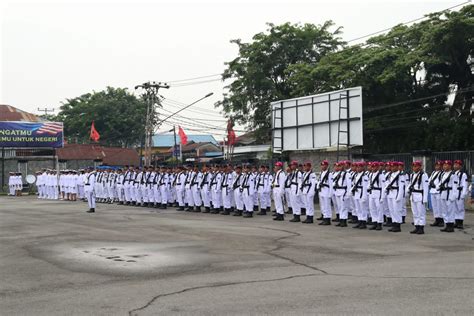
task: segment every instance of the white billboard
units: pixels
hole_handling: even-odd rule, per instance
[[[276,101],[271,104],[272,110],[272,146],[274,152],[320,149],[339,146],[345,146],[349,147],[363,145],[362,112],[362,87],[356,87],[304,97]]]

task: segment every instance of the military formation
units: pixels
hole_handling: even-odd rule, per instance
[[[284,221],[286,215],[290,217],[289,222],[309,224],[320,221],[318,225],[344,227],[354,223],[353,228],[380,231],[386,226],[390,232],[400,232],[407,214],[407,204],[411,207],[414,229],[409,233],[424,234],[429,195],[434,219],[431,226],[439,226],[443,232],[453,232],[455,228],[464,229],[464,201],[468,194],[469,184],[467,175],[463,170],[463,161],[437,161],[433,172],[429,175],[423,171],[422,163],[418,161],[412,162],[412,172],[406,174],[403,162],[360,162],[342,161],[335,163],[332,171],[327,160],[321,162],[319,172],[314,172],[311,162],[299,163],[293,160],[285,169],[282,162],[275,163],[272,173],[268,165],[255,166],[247,164],[234,166],[230,164],[193,166],[161,167],[141,167],[109,168],[61,171],[59,175],[54,170],[44,170],[37,173],[38,198],[42,199],[83,200],[89,203],[89,213],[95,212],[96,203],[115,203],[128,206],[164,209],[175,206],[178,211],[240,216],[247,218],[269,214],[273,205],[273,221]],[[10,175],[13,190],[18,187],[18,175]],[[319,202],[320,216],[315,219],[315,201]]]

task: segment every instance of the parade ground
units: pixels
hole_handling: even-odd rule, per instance
[[[445,233],[427,225],[424,235],[411,235],[410,216],[400,233],[364,230],[273,221],[271,215],[250,218],[194,213],[177,212],[174,208],[159,210],[125,206],[98,204],[96,214],[86,214],[87,203],[40,200],[30,195],[18,198],[0,196],[0,315],[304,315],[324,314],[339,315],[474,314],[474,268],[474,214],[467,211],[464,231]]]

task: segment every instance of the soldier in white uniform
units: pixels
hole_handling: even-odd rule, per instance
[[[468,194],[468,190],[469,184],[467,174],[462,170],[463,162],[460,160],[454,160],[454,167],[455,173],[459,181],[456,194],[457,194],[455,202],[456,207],[455,216],[455,223],[454,228],[461,229],[465,228],[463,225],[465,213],[465,199]]]
[[[399,165],[398,165],[401,177],[404,177],[403,196],[402,201],[402,225],[403,223],[404,225],[407,212],[407,199],[408,197],[406,193],[406,186],[408,185],[409,181],[409,176],[405,171],[405,165],[403,162],[399,162]]]
[[[367,188],[369,204],[369,210],[373,225],[369,230],[382,230],[383,223],[384,219],[383,219],[382,196],[384,181],[384,177],[382,172],[380,169],[380,162],[373,162],[369,164],[371,171],[368,177],[368,186]]]
[[[312,224],[314,221],[314,198],[316,191],[316,185],[317,183],[316,176],[312,170],[312,166],[311,162],[305,162],[303,166],[304,166],[304,171],[300,188],[302,198],[305,203],[306,215],[306,219],[302,223],[308,224]]]
[[[77,184],[78,196],[79,199],[84,201],[85,200],[84,189],[85,177],[85,173],[83,169],[79,170],[79,171]]]
[[[194,168],[194,175],[192,179],[191,180],[191,189],[195,206],[194,212],[201,212],[202,201],[201,196],[200,188],[199,184],[201,183],[203,175],[202,174],[197,165],[195,165]]]
[[[339,209],[337,208],[335,192],[333,188],[332,190],[331,201],[332,208],[334,209],[334,213],[336,216],[337,217],[332,220],[334,222],[339,222],[340,218]],[[331,176],[333,180],[335,176],[337,172],[336,173],[336,168],[338,164],[338,162],[335,162],[333,166],[333,170],[331,172]],[[334,184],[333,182],[333,186],[334,188]],[[332,209],[331,212],[332,214]]]
[[[223,211],[219,214],[225,215],[229,215],[231,210],[232,205],[233,187],[232,188],[233,182],[233,177],[232,166],[228,164],[225,168],[225,172],[223,175],[221,189],[222,189]],[[252,202],[252,209],[253,207],[253,200]],[[253,194],[252,197],[253,199]]]
[[[268,165],[265,165],[265,172],[267,179],[266,184],[267,182],[267,185],[264,192],[265,196],[266,206],[266,212],[270,212],[271,210],[271,197],[272,189],[271,185],[273,181],[273,175],[270,173]]]
[[[347,223],[349,207],[350,206],[348,200],[349,196],[351,195],[350,190],[351,189],[350,176],[344,167],[344,162],[340,162],[336,164],[336,172],[333,179],[333,187],[334,195],[336,199],[336,206],[338,210],[339,216],[339,223],[335,226],[340,227],[347,227]]]
[[[161,199],[161,204],[160,209],[165,209],[167,208],[168,200],[168,189],[169,177],[165,167],[161,167],[163,168],[160,168],[160,175],[159,184]]]
[[[274,172],[275,174],[272,180],[272,185],[273,197],[276,211],[276,215],[274,220],[279,221],[284,221],[284,206],[285,190],[286,176],[282,169],[283,167],[283,162],[276,162],[274,168]]]
[[[210,187],[210,183],[211,175],[209,172],[207,165],[203,165],[202,170],[202,175],[201,180],[199,184],[201,196],[201,199],[203,203],[204,208],[203,213],[210,213],[211,209],[210,208],[211,204]]]
[[[95,185],[96,177],[95,179],[96,174],[92,168],[89,168],[88,171],[85,176],[85,182],[84,187],[86,198],[88,202],[89,210],[86,212],[90,213],[94,213],[96,204],[95,197]]]
[[[255,175],[256,186],[255,184],[255,195],[257,198],[257,202],[260,207],[260,212],[257,213],[257,215],[266,215],[266,204],[267,206],[266,197],[266,192],[265,192],[268,185],[267,182],[268,178],[266,177],[265,170],[265,166],[261,164],[259,171],[260,172]]]
[[[211,214],[218,214],[221,210],[222,205],[221,200],[222,202],[222,181],[223,175],[221,171],[219,169],[219,165],[218,167],[217,165],[213,167],[213,173],[211,177],[211,181],[210,185],[211,185],[212,207]]]
[[[407,187],[407,196],[409,196],[413,217],[415,229],[409,232],[412,234],[424,234],[424,227],[426,223],[426,206],[428,202],[429,184],[428,176],[422,169],[422,165],[421,161],[414,161],[412,164],[412,168],[413,172],[411,178]]]
[[[292,171],[290,167],[289,166],[286,168],[285,179],[285,189],[284,187],[285,195],[285,200],[287,208],[287,214],[293,214],[293,212],[291,204],[291,177]]]
[[[242,173],[242,167],[240,166],[236,166],[235,169],[235,174],[232,185],[234,196],[235,206],[236,204],[235,210],[233,216],[242,216],[244,208],[244,204],[243,197],[242,195],[243,191],[241,188],[243,182],[244,176]]]
[[[247,164],[244,168],[244,177],[241,186],[242,194],[245,210],[243,213],[243,218],[249,218],[253,217],[254,205],[255,183],[255,175],[251,171],[250,167]]]
[[[194,202],[193,193],[191,188],[191,184],[192,180],[193,179],[195,174],[192,168],[188,166],[188,170],[186,175],[185,186],[186,191],[185,192],[187,207],[185,211],[189,212],[193,211],[194,207]]]
[[[353,196],[358,219],[358,224],[352,227],[358,229],[367,229],[368,209],[368,197],[367,192],[368,182],[368,178],[365,172],[365,162],[358,162],[353,164],[357,165],[356,166],[357,173],[353,182],[351,192]]]
[[[126,205],[130,205],[131,201],[130,186],[130,180],[133,173],[133,167],[131,166],[126,165],[122,183],[124,195],[124,204]]]
[[[323,219],[320,225],[331,225],[331,220],[332,216],[331,209],[331,204],[330,206],[331,201],[333,182],[329,168],[329,163],[326,159],[321,162],[321,171],[320,178],[317,184],[317,190],[319,194],[319,199],[321,212]]]
[[[391,162],[391,171],[390,175],[387,180],[385,190],[387,194],[387,200],[392,220],[392,228],[388,230],[391,232],[401,232],[402,214],[402,204],[404,196],[404,192],[401,192],[401,190],[404,186],[405,177],[400,176],[400,172],[398,166],[399,162]]]
[[[124,174],[122,169],[121,168],[117,170],[116,181],[116,190],[118,203],[119,205],[123,205],[125,201],[124,186]]]
[[[291,161],[291,174],[288,175],[290,183],[290,201],[293,213],[293,217],[289,222],[300,222],[301,208],[300,200],[299,195],[300,197],[300,191],[299,189],[302,182],[302,172],[298,168],[298,161]]]
[[[437,189],[438,184],[439,185],[442,173],[442,165],[443,165],[442,161],[437,161],[435,164],[435,170],[431,174],[429,180],[430,195],[434,221],[430,226],[435,227],[444,227],[444,221],[441,210],[440,205],[440,193]]]
[[[178,172],[175,178],[175,185],[177,198],[178,206],[178,211],[184,211],[185,207],[185,203],[184,199],[185,193],[185,187],[186,175],[184,167],[180,166],[179,168],[178,166]]]
[[[453,164],[451,160],[445,160],[443,166],[443,170],[444,170],[437,188],[440,193],[440,206],[442,211],[445,224],[445,228],[440,230],[443,232],[454,232],[454,226],[456,206],[455,202],[457,197],[457,189],[459,181],[456,175],[452,169]]]

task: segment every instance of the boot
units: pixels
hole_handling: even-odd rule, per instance
[[[457,227],[455,228],[462,230],[464,229],[463,224],[463,220],[455,220],[459,223],[457,223]]]
[[[410,234],[417,234],[419,230],[419,226],[417,225],[415,225],[415,229],[411,231],[410,230]]]
[[[418,228],[418,230],[416,234],[424,234],[424,226],[423,225],[419,225]]]
[[[300,215],[293,215],[293,219],[289,220],[289,222],[300,222]]]
[[[454,228],[458,228],[458,220],[456,219],[454,224],[453,227]]]
[[[371,230],[376,230],[378,226],[378,223],[375,222],[371,224],[374,225],[370,228],[368,229]]]
[[[210,213],[213,214],[219,214],[219,209],[217,208],[213,208],[215,209],[212,209]]]
[[[284,215],[282,214],[277,214],[275,218],[273,218],[273,220],[278,221],[284,221]]]
[[[376,231],[377,229],[377,231],[381,231],[382,229],[382,223],[377,223]]]
[[[348,222],[352,224],[354,223],[358,224],[359,223],[358,218],[357,216],[353,215],[350,221]]]
[[[323,215],[321,213],[321,216],[316,219],[319,220],[320,220],[320,221],[324,219]]]
[[[95,212],[95,208],[91,208],[86,212],[89,213],[94,213]]]
[[[148,206],[148,202],[144,202],[142,205],[142,207],[147,207]]]
[[[194,211],[194,212],[198,213],[201,212],[201,206],[197,206]]]
[[[242,216],[242,210],[240,210],[236,209],[233,215],[234,216]]]
[[[329,218],[324,218],[322,222],[320,223],[319,224],[319,225],[326,226],[331,225],[331,219]]]
[[[359,229],[367,229],[367,222],[365,221],[361,221],[361,223]]]
[[[253,212],[246,212],[243,214],[243,218],[249,218],[253,217]]]
[[[336,214],[336,218],[332,220],[334,221],[332,222],[339,222],[340,220],[340,215],[338,214]]]
[[[292,214],[293,212],[291,207],[288,207],[288,211],[286,213],[288,214]]]
[[[266,210],[267,209],[263,209],[263,208],[255,215],[267,215]]]
[[[341,226],[340,224],[340,227],[347,227],[348,226],[347,223],[347,219],[341,219],[340,222]]]
[[[387,220],[387,219],[386,215],[383,215],[383,222],[386,222]]]
[[[230,212],[234,212],[235,210],[236,209],[232,206],[230,209]]]
[[[406,216],[402,216],[402,224],[405,224],[405,220]]]
[[[383,224],[383,226],[388,227],[392,227],[392,219],[391,217],[387,217],[387,220],[385,224]]]
[[[443,227],[445,223],[444,224],[444,219],[442,218],[440,218],[440,220],[438,224],[438,227]]]
[[[358,229],[358,227],[359,229],[361,225],[361,221],[359,221],[358,220],[357,225],[353,226],[352,228]]]
[[[183,206],[181,206],[176,210],[179,211],[184,211],[185,210]]]
[[[306,215],[306,208],[301,208],[301,215]]]
[[[192,212],[194,207],[189,206],[184,210],[187,212]]]
[[[210,207],[205,207],[204,211],[202,212],[205,213],[210,213]]]
[[[257,206],[259,205],[254,205],[253,208],[253,212],[257,212],[259,207]]]
[[[454,227],[453,229],[454,223],[446,223],[446,224],[445,228],[440,230],[440,231],[445,232],[454,232]]]
[[[230,215],[230,209],[225,208],[220,214],[223,215]]]
[[[312,224],[313,222],[313,216],[309,216],[309,214],[304,221],[301,222],[307,224]]]
[[[401,227],[400,229],[401,223],[392,223],[392,228],[388,231],[393,232],[401,232]]]
[[[368,216],[367,225],[373,225],[372,219],[373,218],[369,217]]]

